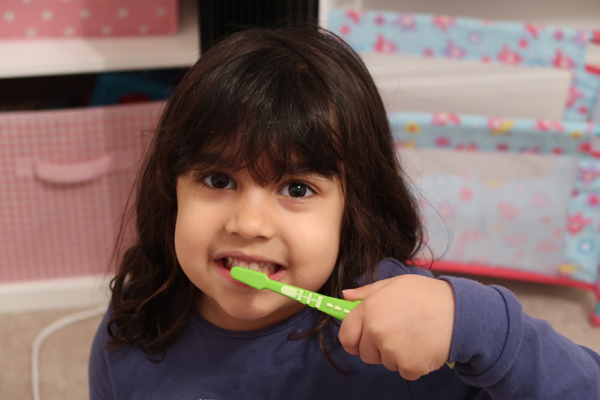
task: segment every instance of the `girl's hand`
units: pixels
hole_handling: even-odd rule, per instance
[[[440,368],[448,361],[453,332],[455,305],[452,287],[446,281],[415,275],[404,275],[380,281],[357,289],[344,291],[344,298],[351,301],[363,299],[361,303],[344,318],[339,331],[339,340],[348,353],[359,356],[366,364],[382,364],[389,370],[398,371],[403,378],[411,381]]]

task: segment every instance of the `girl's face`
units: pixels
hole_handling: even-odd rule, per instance
[[[344,202],[339,180],[314,174],[286,176],[277,183],[270,183],[263,187],[254,182],[245,169],[232,174],[215,171],[200,174],[189,171],[178,178],[177,185],[177,201],[178,209],[175,232],[175,246],[178,259],[183,271],[200,291],[196,301],[196,308],[207,321],[222,328],[232,330],[254,330],[268,326],[292,316],[304,306],[283,296],[267,290],[259,291],[230,278],[229,269],[234,265],[245,266],[265,272],[273,279],[313,291],[320,289],[332,272],[338,255]]]

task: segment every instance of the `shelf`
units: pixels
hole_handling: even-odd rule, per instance
[[[0,41],[0,78],[9,78],[103,72],[109,71],[143,69],[172,68],[190,66],[199,58],[199,36],[196,7],[196,2],[186,0],[181,3],[179,31],[177,35],[162,36],[104,38],[51,39],[37,40],[20,40]]]

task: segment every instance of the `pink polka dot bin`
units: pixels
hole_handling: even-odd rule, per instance
[[[91,37],[142,36],[147,35],[168,35],[177,33],[178,17],[178,0],[0,0],[0,39],[25,39],[48,38]]]

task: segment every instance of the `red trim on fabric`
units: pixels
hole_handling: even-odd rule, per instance
[[[586,65],[585,67],[587,72],[591,73],[592,74],[600,75],[600,67],[598,67],[590,65]]]
[[[525,271],[521,271],[510,268],[502,267],[495,267],[478,264],[465,264],[439,261],[432,264],[431,271],[440,272],[449,272],[474,275],[493,277],[532,282],[567,286],[590,291],[597,292],[597,285],[579,281],[563,277],[546,275],[539,273]],[[418,266],[423,266],[430,265],[430,262],[416,260],[411,265]]]

